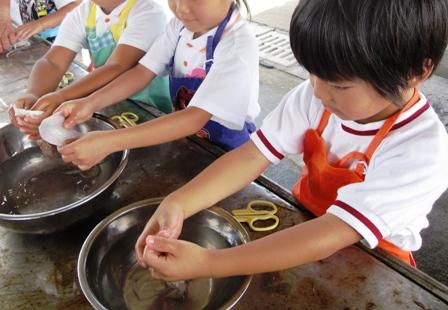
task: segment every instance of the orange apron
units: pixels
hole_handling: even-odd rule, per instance
[[[378,146],[387,135],[402,112],[406,111],[419,101],[418,91],[415,90],[412,98],[403,109],[388,118],[379,130],[368,147],[366,152],[362,153],[354,151],[346,155],[334,164],[328,164],[327,151],[325,147],[325,143],[321,135],[327,124],[331,113],[325,110],[323,114],[317,129],[310,129],[305,133],[304,140],[304,161],[306,165],[302,176],[294,186],[292,192],[295,198],[310,211],[317,216],[323,215],[330,206],[335,203],[338,189],[351,183],[364,182],[365,170],[374,152]],[[394,245],[383,239],[379,242],[378,247],[388,252],[415,267],[416,265],[411,252],[402,250]],[[358,163],[354,171],[348,168],[353,160],[363,161]]]

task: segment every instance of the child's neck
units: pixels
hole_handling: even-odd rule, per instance
[[[390,103],[387,107],[375,115],[367,119],[362,120],[358,120],[357,122],[363,124],[371,123],[384,120],[388,118],[394,114],[398,111],[404,108],[404,107],[412,98],[414,94],[414,88],[410,88],[403,92],[402,97],[403,102],[405,103],[401,108],[399,107],[395,104],[391,102]]]
[[[106,4],[102,3],[101,6],[101,8],[105,14],[109,14],[117,7],[121,4],[127,0],[108,0],[110,1],[106,1]]]

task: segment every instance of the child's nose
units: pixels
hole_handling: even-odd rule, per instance
[[[185,0],[176,0],[176,12],[181,14],[185,14],[189,12],[189,8]]]

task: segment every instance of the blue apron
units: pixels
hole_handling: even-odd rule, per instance
[[[200,138],[205,138],[217,144],[227,151],[231,150],[247,142],[251,133],[255,131],[256,127],[253,123],[245,122],[244,126],[242,130],[232,130],[210,119],[201,130],[197,134]],[[186,108],[197,90],[200,86],[204,78],[192,77],[176,77],[174,73],[174,63],[175,51],[168,66],[170,94],[175,110],[181,110]],[[207,39],[205,69],[207,75],[214,61],[214,51],[221,38],[225,28],[229,21],[235,6],[232,5],[225,19],[220,23],[214,36],[210,35]],[[180,40],[180,35],[178,41]]]

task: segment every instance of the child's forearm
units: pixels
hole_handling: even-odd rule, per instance
[[[0,0],[0,21],[6,21],[10,22],[11,21],[10,14],[10,1],[8,0]],[[0,31],[4,30],[0,28]]]
[[[37,61],[32,70],[28,81],[27,92],[36,96],[39,97],[55,90],[59,83],[61,78],[67,69],[69,64],[75,55],[73,52],[65,51],[61,51],[61,53],[67,54],[63,57],[66,58],[66,64],[58,64],[51,60],[51,56],[47,57],[45,56]],[[48,53],[53,54],[54,50]],[[57,50],[62,48],[56,47]]]
[[[91,94],[88,98],[92,103],[97,111],[116,103],[124,100],[141,90],[157,76],[154,73],[138,63],[135,67],[125,72],[117,78],[105,86]]]
[[[60,99],[61,102],[84,97],[105,86],[123,73],[136,65],[138,61],[144,54],[142,50],[123,44],[118,46],[105,64],[82,78],[58,91],[56,94]]]
[[[218,159],[188,183],[167,197],[174,204],[180,205],[184,210],[186,218],[201,210],[209,207],[215,204],[219,201],[240,190],[246,186],[260,175],[268,166],[270,162],[265,158],[251,140],[244,145],[224,155]]]
[[[122,150],[142,147],[160,144],[182,138],[195,133],[200,130],[203,126],[210,118],[210,114],[198,108],[187,108],[187,109],[163,116],[130,128],[116,130],[110,133],[109,143],[114,152]]]
[[[40,18],[37,20],[41,26],[42,28],[40,29],[46,29],[56,27],[60,25],[66,15],[72,10],[81,2],[80,0],[76,0],[76,1],[70,3],[57,10],[57,11],[44,17]]]
[[[327,214],[320,217],[281,231],[272,234],[266,237],[248,243],[244,245],[232,248],[220,250],[210,250],[208,254],[208,259],[211,272],[211,277],[224,277],[238,275],[277,271],[323,259],[331,255],[339,250],[351,245],[361,240],[360,236],[354,229],[332,214]]]

